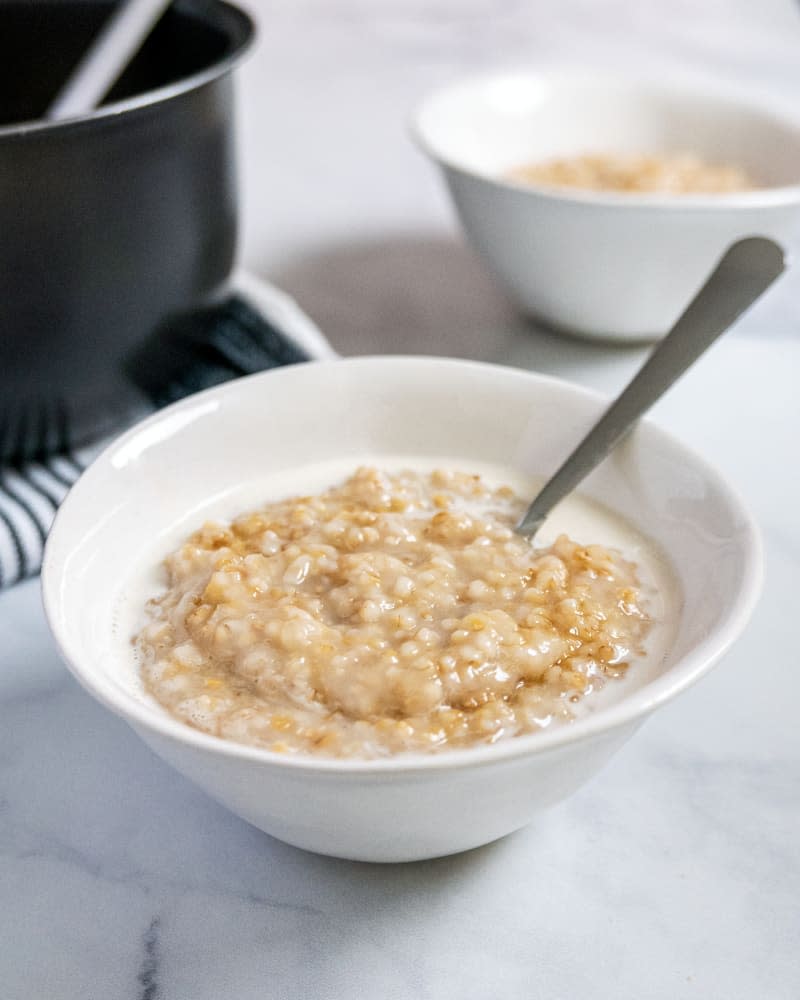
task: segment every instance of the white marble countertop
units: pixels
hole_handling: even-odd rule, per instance
[[[792,274],[658,406],[657,418],[715,461],[745,496],[763,528],[768,568],[764,596],[746,635],[708,678],[657,714],[590,785],[530,828],[468,855],[415,865],[378,867],[314,857],[274,841],[227,813],[156,759],[124,724],[91,701],[65,673],[44,625],[35,581],[0,596],[0,995],[6,1000],[137,1000],[487,998],[795,1000],[800,994],[800,725],[800,688],[793,623],[800,570],[800,478],[795,468],[800,412],[800,275]],[[640,360],[641,351],[593,347],[555,337],[520,321],[459,239],[439,180],[405,138],[403,120],[419,94],[456,74],[489,65],[562,60],[713,76],[764,92],[788,106],[800,96],[800,8],[787,0],[655,4],[473,0],[259,0],[262,44],[243,74],[244,263],[293,292],[344,353],[402,350],[466,355],[555,372],[613,391]]]

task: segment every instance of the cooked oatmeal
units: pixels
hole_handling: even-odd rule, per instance
[[[535,549],[511,530],[525,506],[510,488],[488,486],[479,476],[449,471],[389,473],[362,467],[344,483],[319,494],[274,502],[225,524],[207,523],[166,559],[167,590],[148,604],[149,622],[136,638],[145,688],[179,720],[223,738],[276,751],[346,757],[378,757],[405,751],[435,751],[497,741],[571,718],[577,703],[624,673],[641,648],[649,624],[635,565],[614,549],[576,543],[563,534],[547,549]]]
[[[725,164],[710,164],[691,154],[657,155],[634,155],[586,154],[572,157],[560,158],[519,166],[509,172],[509,178],[533,184],[594,190],[636,193],[687,194],[735,192],[752,189],[755,185],[744,170],[736,166]]]

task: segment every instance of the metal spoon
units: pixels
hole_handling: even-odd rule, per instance
[[[786,266],[784,251],[777,243],[762,237],[750,237],[731,244],[705,283],[665,337],[654,349],[637,374],[572,453],[539,492],[516,528],[518,533],[532,540],[556,504],[576,487],[617,445],[634,427],[640,418],[747,308],[751,306],[782,273]]]

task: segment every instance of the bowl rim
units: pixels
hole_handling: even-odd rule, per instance
[[[254,43],[257,32],[255,21],[245,10],[227,0],[216,0],[200,8],[190,0],[174,5],[180,15],[202,19],[228,36],[229,51],[221,58],[199,70],[172,82],[96,108],[90,112],[57,120],[42,118],[0,125],[0,142],[53,132],[60,132],[107,123],[124,115],[156,106],[196,90],[224,76],[238,64]]]
[[[58,509],[45,546],[41,575],[42,600],[47,622],[70,672],[95,699],[137,729],[201,751],[271,767],[310,774],[373,775],[384,773],[405,774],[499,765],[510,760],[553,751],[602,736],[621,727],[641,723],[647,715],[682,692],[712,668],[743,631],[758,600],[763,580],[763,553],[758,528],[739,495],[712,464],[652,422],[643,419],[639,428],[669,447],[680,451],[736,512],[742,527],[737,537],[746,567],[736,596],[714,631],[660,676],[615,702],[566,725],[525,734],[494,744],[446,750],[436,754],[410,753],[381,758],[331,758],[283,754],[213,736],[172,718],[160,705],[145,702],[119,688],[100,684],[93,664],[72,647],[60,624],[60,592],[66,563],[58,565],[54,550],[66,512],[96,475],[115,471],[110,457],[140,434],[197,405],[235,396],[241,384],[283,377],[283,373],[311,367],[395,368],[400,364],[414,367],[422,365],[448,369],[454,366],[501,377],[554,387],[602,407],[610,398],[604,394],[555,376],[502,365],[460,359],[410,355],[371,355],[304,362],[250,375],[191,395],[138,422],[105,447],[89,465]]]
[[[412,140],[427,157],[442,167],[500,190],[520,193],[556,204],[627,210],[676,210],[713,212],[774,207],[800,201],[800,176],[797,183],[716,194],[695,194],[631,193],[551,186],[526,182],[469,167],[457,158],[444,155],[422,123],[426,111],[438,100],[449,94],[472,87],[480,87],[515,78],[550,82],[556,85],[602,85],[657,96],[671,97],[685,100],[700,99],[755,114],[786,132],[794,132],[800,140],[800,123],[783,111],[734,88],[708,85],[704,87],[688,79],[666,85],[647,76],[629,75],[600,70],[593,74],[583,69],[557,69],[506,68],[485,71],[458,77],[430,91],[418,101],[407,119],[407,130]]]

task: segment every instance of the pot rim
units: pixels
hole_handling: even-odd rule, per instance
[[[173,82],[100,107],[88,113],[56,121],[41,118],[0,126],[0,140],[70,129],[116,119],[121,116],[163,103],[200,88],[229,73],[250,48],[256,36],[256,26],[252,17],[242,9],[226,0],[214,0],[212,5],[202,7],[192,0],[184,0],[174,5],[178,12],[193,15],[225,34],[228,41],[228,50],[223,57],[198,71]]]

